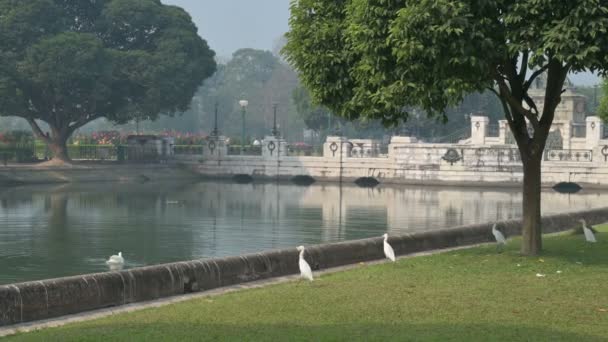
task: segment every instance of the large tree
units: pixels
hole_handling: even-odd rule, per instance
[[[303,120],[307,128],[317,132],[330,129],[331,122],[330,111],[322,106],[316,105],[311,101],[309,93],[307,89],[303,87],[297,87],[293,92],[292,99],[295,105],[298,116]]]
[[[230,136],[240,137],[242,116],[238,101],[242,98],[249,100],[246,117],[246,134],[259,137],[270,133],[273,123],[273,104],[277,103],[277,122],[280,126],[282,133],[286,133],[285,126],[289,125],[294,131],[304,126],[294,120],[292,111],[291,96],[293,90],[298,84],[297,74],[289,66],[283,63],[269,51],[246,48],[237,50],[226,64],[218,64],[218,72],[205,82],[196,95],[194,104],[200,107],[206,124],[203,128],[209,132],[213,127],[213,121],[215,104],[219,104],[219,129],[221,133]]]
[[[314,99],[338,114],[351,119],[361,116],[376,118],[390,125],[407,118],[409,114],[404,108],[419,107],[432,115],[445,116],[445,109],[461,101],[466,94],[487,89],[494,92],[501,101],[505,116],[519,148],[524,170],[523,193],[523,233],[522,254],[538,254],[542,249],[540,196],[542,155],[567,74],[572,71],[592,70],[604,73],[608,64],[608,0],[297,0],[292,2],[288,43],[284,50],[290,63],[296,67],[304,84],[309,88]],[[531,85],[543,71],[547,76],[545,99],[543,103],[535,103],[528,94]]]
[[[116,123],[124,123],[134,119],[156,119],[160,113],[170,114],[187,109],[195,92],[201,83],[215,71],[214,53],[197,33],[197,29],[190,17],[183,9],[162,4],[160,0],[30,0],[26,1],[0,0],[0,115],[23,117],[28,121],[37,137],[46,142],[57,160],[68,161],[66,141],[75,130],[93,120],[104,117]],[[40,122],[45,122],[51,132],[47,132]]]

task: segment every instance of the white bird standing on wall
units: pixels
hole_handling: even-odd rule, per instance
[[[594,234],[591,228],[587,227],[586,223],[587,222],[583,219],[578,220],[582,223],[583,231],[587,242],[595,243],[597,242]]]
[[[389,259],[394,262],[396,261],[395,254],[393,249],[387,240],[388,238],[388,234],[384,233],[383,236],[384,240],[383,241],[383,246],[385,257]]]
[[[124,259],[122,256],[122,252],[119,252],[118,255],[112,255],[106,262],[107,265],[110,266],[111,269],[119,268],[123,266],[124,264]]]
[[[304,246],[298,246],[297,249],[300,253],[299,254],[299,270],[300,268],[301,277],[308,279],[309,281],[313,281],[313,276],[311,268],[304,258],[304,254],[305,248]]]
[[[495,222],[492,227],[492,233],[494,236],[497,243],[497,248],[502,248],[507,242],[505,237],[502,232],[497,229],[497,225]]]

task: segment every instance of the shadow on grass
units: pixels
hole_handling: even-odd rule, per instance
[[[220,340],[251,341],[270,340],[275,341],[314,340],[347,341],[356,340],[375,341],[379,340],[410,341],[432,340],[449,341],[523,341],[575,341],[579,340],[590,341],[606,341],[599,336],[556,330],[540,326],[503,325],[490,323],[469,325],[455,324],[410,324],[406,323],[386,324],[324,324],[320,325],[270,324],[216,324],[201,322],[200,324],[179,322],[169,323],[151,322],[147,324],[134,323],[116,324],[87,324],[47,330],[30,334],[25,334],[9,337],[7,341],[63,341],[67,340],[90,341],[101,340],[124,341],[141,341]]]

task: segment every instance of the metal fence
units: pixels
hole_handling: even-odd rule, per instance
[[[0,159],[5,166],[9,162],[16,162],[18,163],[31,162],[35,161],[35,146],[32,142],[32,144],[0,144]]]
[[[203,153],[204,145],[174,145],[174,154],[177,155],[202,155]]]
[[[119,160],[120,152],[121,148],[126,148],[126,147],[110,145],[75,145],[67,145],[68,156],[73,160],[90,160],[113,161]],[[33,160],[47,160],[53,157],[52,151],[44,144],[35,144],[33,152]]]
[[[227,150],[228,155],[241,155],[254,156],[258,156],[262,155],[262,146],[254,146],[248,145],[244,146],[234,145],[230,145],[232,146],[228,146],[228,152]]]
[[[169,155],[163,155],[156,147],[150,146],[104,145],[73,145],[67,145],[68,155],[72,160],[103,161],[144,161],[149,162],[160,161],[168,159]],[[8,163],[25,163],[51,159],[53,155],[52,151],[44,144],[33,144],[26,144],[12,145],[0,144],[0,161],[6,165]],[[174,148],[174,154],[179,155],[202,155],[203,151],[203,145],[176,145]]]

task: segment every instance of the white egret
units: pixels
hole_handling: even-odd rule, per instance
[[[503,233],[496,228],[497,224],[495,222],[492,227],[492,233],[494,236],[496,240],[497,246],[497,248],[502,248],[502,246],[506,245],[507,241]]]
[[[112,255],[106,262],[106,264],[110,266],[111,269],[113,269],[121,267],[124,265],[124,259],[122,255],[122,252],[119,252],[118,255]]]
[[[305,248],[304,246],[298,246],[297,249],[300,253],[299,254],[299,266],[301,277],[308,279],[309,281],[313,281],[313,276],[312,271],[310,266],[304,258],[304,254]]]
[[[396,261],[395,254],[393,249],[387,240],[388,238],[388,234],[384,233],[383,236],[384,240],[383,241],[383,246],[385,257],[389,259],[394,262]]]
[[[583,231],[587,242],[595,243],[597,242],[594,234],[592,229],[588,227],[587,228],[586,221],[583,219],[578,220],[582,223]]]

